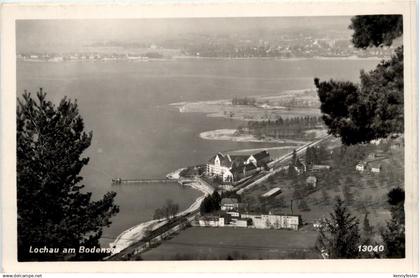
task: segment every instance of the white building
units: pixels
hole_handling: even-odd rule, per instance
[[[370,166],[370,171],[374,173],[380,173],[382,168],[381,164],[377,163],[372,163],[368,166]]]
[[[221,177],[223,182],[233,182],[234,180],[238,180],[244,177],[249,176],[255,173],[270,161],[270,154],[266,151],[262,151],[252,155],[234,155],[230,156],[229,154],[218,153],[209,160],[206,166],[206,171],[207,175],[212,176],[216,176]]]
[[[276,215],[272,214],[264,215],[260,215],[242,214],[241,218],[248,218],[252,220],[252,226],[259,229],[289,229],[298,230],[301,224],[301,217],[298,215]]]
[[[214,216],[204,216],[199,219],[199,225],[202,227],[221,227],[225,226],[226,219],[224,217]]]
[[[232,161],[230,156],[229,155],[225,155],[221,153],[219,153],[213,157],[208,161],[207,166],[207,172],[209,175],[222,177],[222,180],[225,182],[233,181],[233,175],[230,170],[232,167]]]
[[[239,204],[238,199],[234,198],[223,198],[221,201],[221,210],[224,211],[238,211],[239,207]]]
[[[355,167],[357,171],[362,172],[364,172],[367,168],[367,164],[364,162],[360,162],[355,166],[357,167]]]

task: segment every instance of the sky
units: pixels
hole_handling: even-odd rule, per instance
[[[131,41],[140,42],[147,39],[177,38],[186,34],[205,34],[209,35],[242,34],[251,34],[256,37],[261,36],[265,37],[276,36],[282,33],[293,33],[303,31],[316,33],[330,31],[341,33],[350,34],[348,27],[350,23],[350,17],[345,16],[341,17],[307,17],[245,18],[193,18],[171,19],[98,19],[76,20],[17,20],[16,27],[17,51],[41,51],[48,48],[71,46],[82,46],[97,41]]]

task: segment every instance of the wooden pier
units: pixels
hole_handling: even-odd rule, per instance
[[[112,185],[131,184],[138,184],[157,183],[178,183],[178,181],[177,180],[169,179],[127,179],[115,178],[113,179],[112,180]]]

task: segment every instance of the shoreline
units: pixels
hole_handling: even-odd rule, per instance
[[[211,118],[215,117],[248,122],[249,121],[265,121],[271,119],[275,119],[279,117],[287,118],[291,117],[314,116],[321,116],[319,108],[319,100],[314,93],[314,88],[303,88],[305,89],[283,90],[270,93],[266,93],[262,95],[249,95],[248,98],[254,98],[257,102],[252,105],[237,105],[232,103],[232,99],[227,98],[212,100],[184,101],[169,103],[168,105],[178,110],[179,113],[201,113]]]
[[[204,140],[225,141],[239,142],[260,143],[286,144],[305,144],[309,141],[298,140],[284,139],[275,139],[271,138],[267,139],[259,139],[252,135],[235,135],[236,131],[235,129],[218,129],[216,130],[204,131],[199,134],[199,137]]]
[[[55,60],[49,60],[38,58],[25,58],[17,57],[15,61],[32,62],[43,62],[54,63],[77,62],[143,62],[166,61],[193,60],[235,60],[241,61],[246,60],[290,61],[317,60],[377,60],[379,61],[391,58],[387,56],[381,57],[374,56],[360,57],[356,55],[351,55],[349,56],[322,56],[300,57],[288,57],[290,58],[282,57],[208,57],[186,56],[173,56],[161,58],[128,59],[101,59],[97,60],[81,59]]]
[[[161,219],[156,219],[143,222],[128,229],[119,234],[114,241],[109,244],[113,251],[111,255],[117,254],[118,253],[132,244],[142,239],[148,231],[158,228],[167,223],[167,219],[163,218]],[[184,210],[176,214],[176,216],[181,216],[191,212],[195,210],[199,209],[201,203],[206,196],[215,190],[208,185],[207,185],[202,181],[198,179],[192,180],[188,179],[184,179],[179,176],[180,172],[186,168],[180,168],[166,175],[168,179],[176,180],[180,182],[179,186],[188,186],[203,193],[200,197],[196,198],[190,206]],[[180,185],[183,180],[190,182]]]

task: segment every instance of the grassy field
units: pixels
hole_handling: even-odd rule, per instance
[[[165,241],[159,246],[140,255],[143,260],[215,260],[238,259],[295,259],[300,258],[317,259],[321,258],[320,254],[313,248],[318,235],[315,231],[264,230],[247,228],[212,228],[192,227],[183,231],[178,235],[169,240]]]

